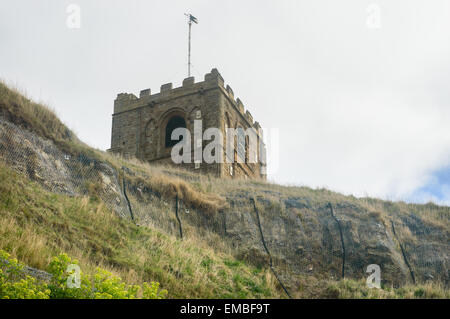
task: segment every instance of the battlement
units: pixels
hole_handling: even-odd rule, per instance
[[[235,99],[233,89],[228,85],[225,86],[223,78],[217,69],[213,68],[210,73],[205,74],[204,81],[198,82],[196,84],[194,77],[185,78],[182,82],[182,86],[174,88],[172,83],[168,83],[161,85],[159,93],[152,94],[151,88],[141,90],[138,98],[137,96],[131,93],[119,93],[114,102],[114,114],[128,111],[148,105],[155,105],[166,100],[172,99],[186,95],[193,94],[202,94],[207,90],[218,88],[223,92],[234,105],[241,114],[249,123],[252,127],[254,125],[252,116],[249,111],[246,111],[242,102],[239,98]]]
[[[202,129],[219,128],[226,135],[226,128],[242,128],[246,130],[253,128],[258,136],[258,141],[262,141],[262,130],[249,111],[245,109],[244,104],[240,98],[236,98],[232,88],[226,84],[218,70],[214,68],[208,73],[204,75],[202,81],[196,82],[194,77],[186,77],[178,88],[172,83],[163,83],[160,87],[159,92],[154,92],[149,88],[141,89],[137,95],[130,93],[119,93],[114,102],[114,111],[112,124],[111,151],[126,156],[134,156],[145,161],[158,163],[173,164],[171,151],[174,145],[172,141],[172,134],[175,129],[181,127],[188,129],[191,134],[196,134],[196,125],[195,120],[202,119]],[[210,163],[186,162],[181,165],[187,169],[217,176],[236,178],[266,178],[264,161],[248,162],[250,155],[254,154],[249,147],[232,150],[223,149],[223,158],[236,159],[242,159],[246,161],[231,164],[222,162]],[[258,147],[256,157],[261,159],[265,158],[265,150]]]

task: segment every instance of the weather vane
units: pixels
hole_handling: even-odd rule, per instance
[[[188,17],[189,33],[188,39],[189,37],[188,44],[188,77],[190,77],[191,71],[190,73],[191,65],[191,30],[192,22],[193,22],[198,25],[198,21],[196,17],[195,17],[191,14],[185,14]]]

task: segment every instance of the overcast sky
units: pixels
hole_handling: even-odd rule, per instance
[[[324,187],[347,194],[376,196],[387,199],[420,202],[430,201],[450,205],[450,0],[419,1],[405,0],[367,1],[363,0],[199,1],[117,1],[1,0],[0,8],[0,78],[24,91],[32,98],[50,105],[70,128],[88,144],[104,150],[110,147],[111,117],[115,96],[121,92],[139,93],[142,89],[150,88],[157,94],[161,84],[172,82],[176,88],[187,75],[187,23],[184,13],[190,12],[199,19],[199,24],[193,26],[192,71],[198,82],[215,66],[256,120],[270,132],[279,129],[279,144],[270,146],[272,151],[278,150],[278,164],[272,163],[270,179],[278,183]],[[68,4],[80,6],[81,28],[68,28]]]

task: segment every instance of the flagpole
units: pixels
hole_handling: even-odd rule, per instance
[[[191,75],[191,32],[192,22],[196,23],[197,25],[198,21],[197,18],[196,18],[190,14],[185,14],[188,18],[189,33],[188,34],[188,77],[192,76]]]
[[[191,63],[191,28],[192,22],[190,19],[188,23],[189,25],[189,33],[188,50],[188,77],[190,77],[191,71],[190,73]]]

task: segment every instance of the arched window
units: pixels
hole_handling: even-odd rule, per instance
[[[241,162],[245,162],[246,146],[245,147],[246,142],[245,133],[244,129],[242,127],[238,127],[237,130],[237,155]]]
[[[178,143],[178,140],[172,140],[171,137],[173,131],[177,128],[186,128],[186,123],[183,117],[179,116],[173,116],[168,122],[166,126],[165,133],[165,146],[167,147],[171,147]]]

